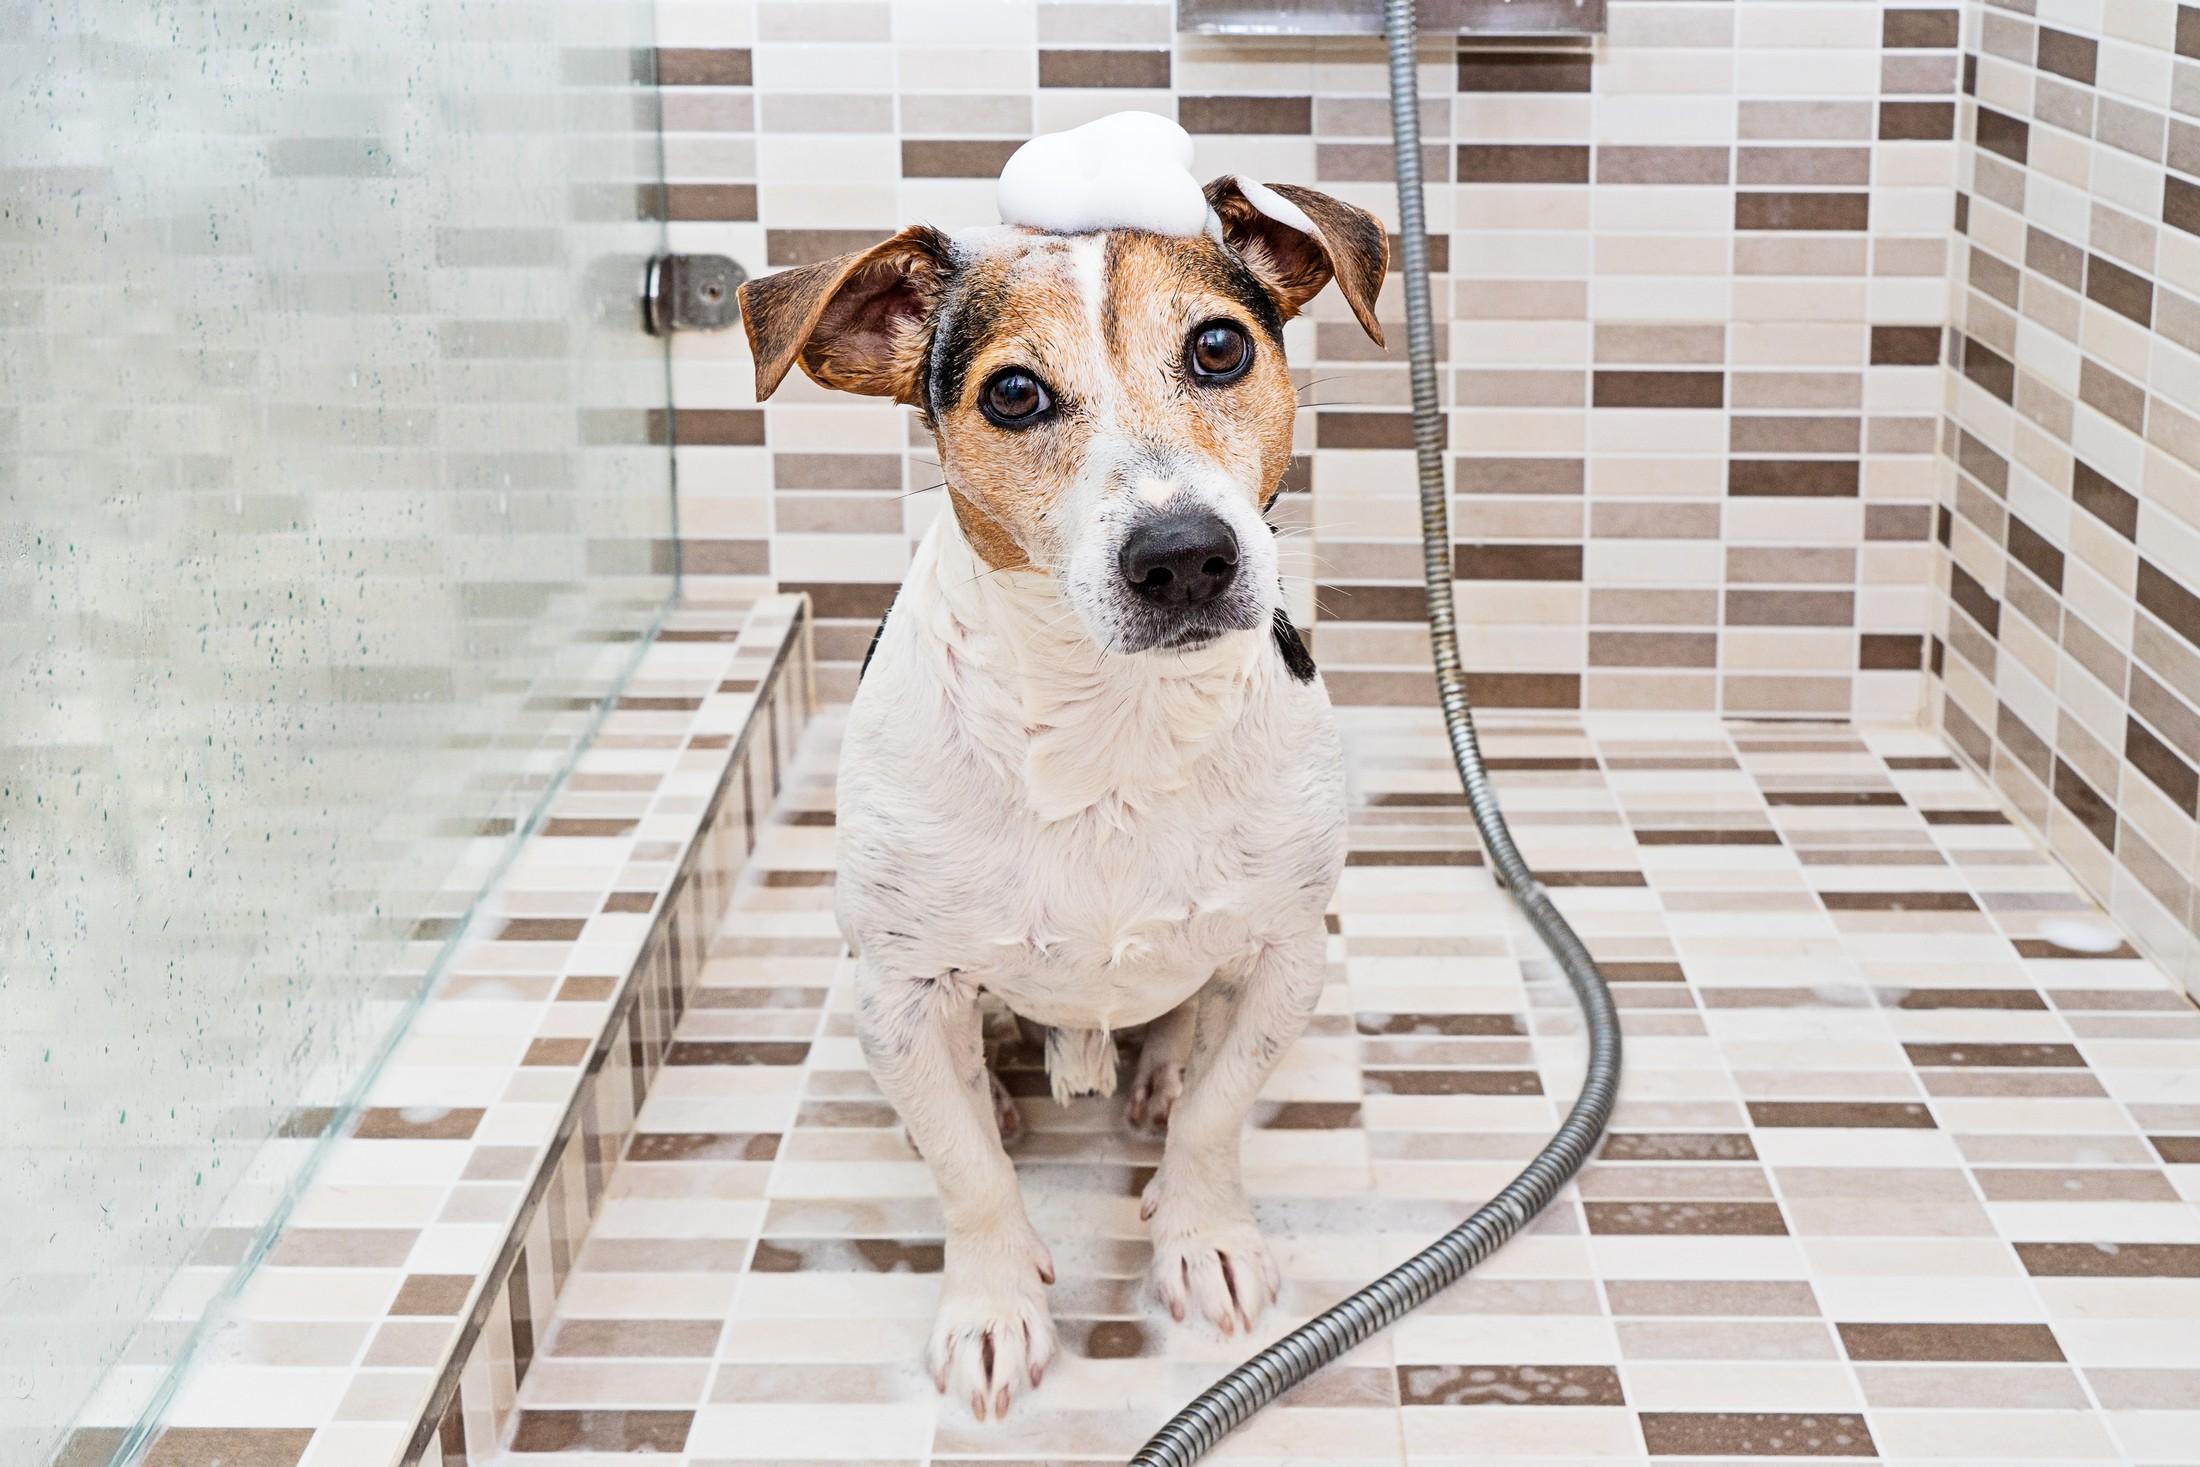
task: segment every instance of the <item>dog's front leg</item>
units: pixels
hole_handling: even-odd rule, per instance
[[[927,1358],[936,1386],[968,1401],[976,1418],[1005,1412],[1014,1393],[1027,1385],[1038,1386],[1057,1344],[1042,1286],[1054,1281],[1052,1258],[1028,1221],[1010,1162],[1002,1147],[983,1050],[976,988],[954,974],[911,977],[884,972],[861,960],[857,977],[857,1030],[870,1070],[933,1172],[946,1222],[942,1295]]]
[[[1285,1048],[1301,1033],[1315,1006],[1325,977],[1325,934],[1318,925],[1296,939],[1267,946],[1245,967],[1220,973],[1202,990],[1186,1086],[1170,1117],[1162,1161],[1144,1194],[1141,1215],[1151,1220],[1156,1291],[1178,1321],[1196,1311],[1228,1334],[1251,1327],[1280,1290],[1280,1275],[1255,1226],[1241,1175],[1240,1136],[1245,1117]]]

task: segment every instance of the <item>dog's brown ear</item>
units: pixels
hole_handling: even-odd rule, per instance
[[[1379,345],[1384,339],[1374,309],[1388,266],[1388,237],[1380,222],[1367,212],[1312,189],[1291,185],[1251,185],[1251,195],[1240,176],[1224,175],[1207,185],[1205,195],[1221,222],[1224,238],[1275,296],[1289,318],[1333,278],[1365,332]],[[1285,205],[1279,209],[1265,194],[1280,196]]]
[[[738,291],[740,314],[755,359],[757,399],[766,400],[796,363],[821,386],[921,405],[922,364],[931,319],[952,264],[948,239],[936,229],[916,225],[867,250],[749,280]]]

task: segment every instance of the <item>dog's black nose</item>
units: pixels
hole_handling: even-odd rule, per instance
[[[1136,596],[1163,607],[1188,607],[1210,602],[1230,586],[1237,572],[1238,543],[1228,524],[1212,512],[1198,510],[1160,515],[1136,525],[1123,542],[1119,555],[1120,572]]]

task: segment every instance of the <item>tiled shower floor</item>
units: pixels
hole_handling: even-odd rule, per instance
[[[2047,940],[2055,922],[2102,919],[1929,735],[1914,730],[1614,720],[1583,727],[1489,721],[1484,735],[1517,836],[1614,978],[1627,1023],[1628,1071],[1612,1135],[1578,1186],[1479,1273],[1237,1433],[1216,1460],[1338,1464],[1828,1457],[1907,1462],[2196,1462],[2200,1438],[2200,1014],[2129,949],[2088,957]],[[844,966],[830,913],[833,736],[823,719],[723,937],[525,1384],[513,1460],[922,1464],[1118,1461],[1245,1347],[1171,1322],[1144,1297],[1137,1196],[1158,1145],[1126,1131],[1114,1100],[1058,1108],[1028,1072],[1018,1169],[1061,1279],[1050,1294],[1065,1348],[1043,1388],[985,1426],[936,1396],[918,1363],[938,1285],[938,1216],[928,1175],[868,1079],[851,1032]],[[1267,1339],[1448,1227],[1532,1154],[1571,1097],[1581,1058],[1577,1011],[1485,872],[1432,713],[1357,709],[1345,715],[1356,786],[1352,861],[1336,903],[1330,986],[1311,1031],[1289,1054],[1246,1136],[1248,1182],[1287,1279]]]

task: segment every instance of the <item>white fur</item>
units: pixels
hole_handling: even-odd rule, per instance
[[[838,794],[838,917],[858,960],[858,1031],[876,1077],[934,1170],[948,1227],[948,1264],[930,1358],[936,1379],[982,1417],[1041,1374],[1054,1342],[1038,1280],[1052,1273],[1001,1150],[977,1037],[976,993],[991,991],[1018,1015],[1068,1032],[1080,1082],[1114,1081],[1110,1032],[1160,1019],[1152,1063],[1141,1060],[1131,1104],[1168,1117],[1168,1144],[1143,1209],[1155,1226],[1156,1289],[1178,1318],[1196,1312],[1230,1333],[1250,1326],[1278,1283],[1239,1181],[1238,1131],[1261,1083],[1309,1016],[1323,980],[1324,911],[1342,866],[1345,822],[1340,748],[1325,691],[1289,677],[1262,623],[1184,652],[1111,653],[1090,627],[1107,600],[1078,605],[1077,551],[1094,544],[1112,558],[1118,518],[1141,503],[1104,469],[1069,494],[1070,575],[988,571],[946,513],[921,544],[850,713]],[[1273,536],[1250,515],[1244,571],[1274,594]]]

